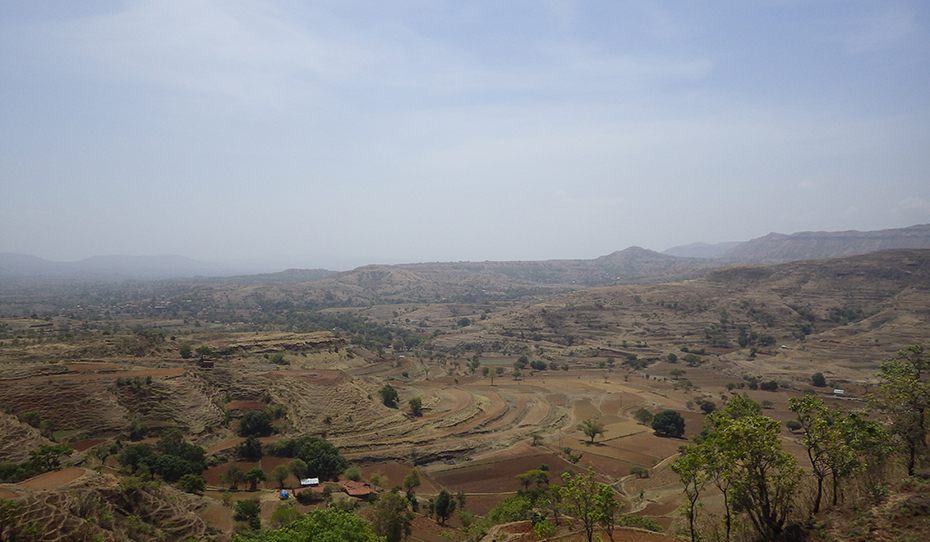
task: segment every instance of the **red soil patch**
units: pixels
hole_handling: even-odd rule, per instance
[[[58,471],[49,472],[19,483],[18,486],[29,489],[36,490],[56,489],[70,482],[75,480],[84,474],[84,469],[71,467]]]
[[[267,406],[265,403],[253,401],[236,401],[225,404],[226,410],[237,410],[244,413],[258,411],[264,411]]]
[[[0,488],[0,499],[14,499],[19,497],[18,494],[10,490],[4,488]]]
[[[107,441],[107,439],[101,439],[90,439],[76,442],[70,445],[78,452],[82,452],[95,446],[102,443]]]
[[[208,486],[220,487],[219,478],[219,474],[225,474],[231,465],[236,464],[244,473],[254,468],[260,467],[260,462],[235,461],[226,463],[208,469],[202,473],[202,477]],[[250,488],[250,483],[243,482],[238,485],[240,491]],[[263,484],[260,481],[258,487],[261,488]]]
[[[89,372],[107,370],[113,370],[120,369],[122,366],[115,364],[79,363],[76,363],[67,365],[69,371],[76,372]]]
[[[513,492],[524,487],[515,478],[515,476],[537,468],[542,464],[547,464],[551,469],[549,475],[550,481],[557,482],[564,471],[574,471],[574,468],[550,453],[539,452],[534,454],[521,457],[503,459],[495,461],[491,459],[475,464],[467,464],[461,467],[432,474],[437,482],[451,490],[469,493],[490,493]]]
[[[637,515],[657,517],[661,516],[665,516],[675,511],[680,505],[680,503],[651,503],[640,511],[636,513]]]

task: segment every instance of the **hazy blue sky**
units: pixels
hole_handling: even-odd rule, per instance
[[[280,266],[347,268],[369,262],[591,258],[635,245],[660,251],[680,244],[753,239],[771,232],[891,229],[930,221],[930,2],[833,0],[595,1],[278,1],[186,0],[49,2],[5,0],[0,4],[0,252],[21,252],[55,260],[75,260],[98,254],[178,254],[206,261],[253,260]]]

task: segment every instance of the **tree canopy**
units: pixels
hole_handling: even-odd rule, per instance
[[[316,509],[309,512],[280,529],[265,529],[252,533],[238,533],[233,537],[233,542],[290,542],[297,540],[308,542],[379,542],[380,538],[374,531],[371,524],[353,513],[332,509]]]
[[[652,422],[652,428],[657,432],[664,435],[677,438],[683,436],[685,428],[685,421],[677,411],[667,410],[654,415]]]

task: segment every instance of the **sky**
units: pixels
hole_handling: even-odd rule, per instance
[[[73,261],[96,255],[180,255],[203,261],[342,270],[371,263],[595,258],[633,245],[658,251],[695,242],[744,241],[774,232],[875,230],[930,223],[930,4],[924,0],[507,1],[193,0],[47,2],[4,0],[0,5],[0,252],[25,253],[56,261]]]

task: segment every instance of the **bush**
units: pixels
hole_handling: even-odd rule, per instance
[[[629,472],[630,475],[634,475],[640,478],[649,478],[649,469],[638,465],[633,465],[635,466],[630,467]]]
[[[361,470],[357,467],[351,467],[346,469],[344,473],[344,477],[349,480],[359,482],[357,481],[361,481],[362,475]]]
[[[182,476],[178,482],[178,487],[183,491],[190,493],[199,494],[206,490],[206,484],[203,478],[196,474],[186,474]]]

